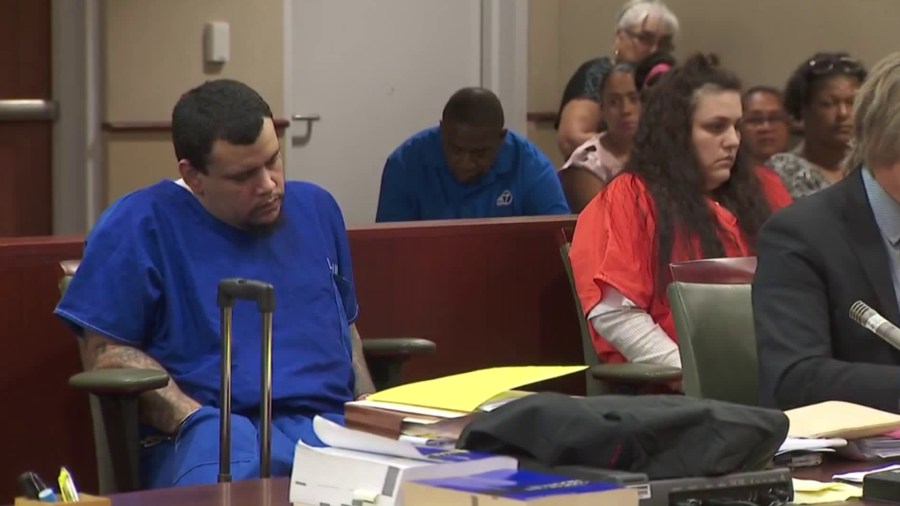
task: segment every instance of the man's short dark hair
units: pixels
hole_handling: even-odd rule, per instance
[[[227,79],[209,81],[183,94],[173,109],[172,118],[172,131],[174,150],[178,160],[186,159],[199,171],[206,173],[208,158],[215,141],[220,139],[234,145],[250,145],[256,142],[262,129],[264,119],[273,117],[270,107],[257,92],[242,82]]]
[[[501,102],[497,96],[490,90],[478,87],[467,87],[459,90],[452,95],[445,106],[442,115],[442,122],[461,124],[474,127],[494,127],[502,129],[504,125],[504,114]]]

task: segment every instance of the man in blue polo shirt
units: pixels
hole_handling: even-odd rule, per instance
[[[344,403],[373,390],[355,323],[357,311],[348,241],[340,209],[330,194],[311,183],[285,182],[280,146],[269,106],[256,92],[238,81],[216,79],[183,94],[172,114],[173,139],[181,180],[165,180],[122,197],[105,212],[87,238],[82,264],[55,312],[82,337],[82,353],[86,368],[146,368],[166,370],[172,379],[166,387],[142,394],[141,481],[148,488],[216,482],[220,407],[220,318],[216,302],[217,284],[222,278],[244,277],[271,283],[275,289],[272,378],[273,412],[271,436],[272,475],[289,475],[298,438],[317,445],[311,422],[316,414],[341,422]],[[232,474],[235,480],[257,477],[259,467],[258,440],[260,391],[260,317],[254,304],[239,303],[234,307],[232,370]]]
[[[494,93],[484,88],[462,88],[450,98],[444,109],[440,125],[421,131],[403,143],[388,158],[383,172],[376,221],[380,222],[566,214],[570,212],[556,172],[550,161],[527,139],[504,128],[504,114],[500,101]]]

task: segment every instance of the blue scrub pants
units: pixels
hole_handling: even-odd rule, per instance
[[[176,436],[141,449],[140,467],[143,488],[155,488],[216,483],[218,476],[219,438],[219,409],[211,407],[203,407],[187,419]],[[301,440],[312,446],[324,446],[314,433],[310,416],[295,414],[287,415],[274,413],[271,434],[271,476],[290,476],[296,442]],[[258,442],[259,418],[231,414],[231,471],[233,481],[258,478],[260,463]],[[323,416],[343,425],[343,416],[323,413]]]

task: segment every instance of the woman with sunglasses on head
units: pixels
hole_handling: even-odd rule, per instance
[[[557,125],[558,133],[558,146],[564,158],[568,159],[575,149],[601,131],[602,113],[600,106],[599,85],[603,77],[617,63],[638,63],[652,53],[657,52],[669,53],[674,49],[673,40],[679,29],[678,19],[661,0],[629,0],[621,9],[617,17],[613,53],[613,58],[603,57],[592,59],[582,64],[570,79],[563,93]]]
[[[793,119],[803,124],[803,141],[792,151],[775,155],[765,163],[779,174],[793,197],[800,198],[816,192],[842,179],[846,173],[841,163],[846,153],[853,130],[853,97],[868,73],[859,61],[842,52],[832,53],[818,53],[800,65],[789,79],[784,94],[785,108]]]
[[[654,363],[679,367],[681,363],[666,287],[671,279],[669,263],[694,259],[753,255],[756,233],[773,211],[790,203],[791,199],[777,175],[765,167],[749,167],[740,149],[739,123],[742,117],[741,84],[735,75],[718,67],[716,58],[697,54],[671,71],[651,88],[643,105],[643,116],[655,120],[639,122],[632,153],[624,169],[587,205],[578,218],[570,254],[577,292],[590,324],[594,346],[602,362],[624,362]]]

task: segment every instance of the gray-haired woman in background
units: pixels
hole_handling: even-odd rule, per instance
[[[674,48],[673,39],[679,28],[678,19],[661,0],[631,0],[622,7],[617,16],[612,58],[606,57],[595,58],[582,64],[570,79],[564,91],[560,107],[558,124],[558,146],[565,159],[569,158],[574,150],[599,132],[602,122],[602,114],[600,106],[599,85],[603,77],[615,64],[624,62],[637,63],[655,52],[671,52]]]

